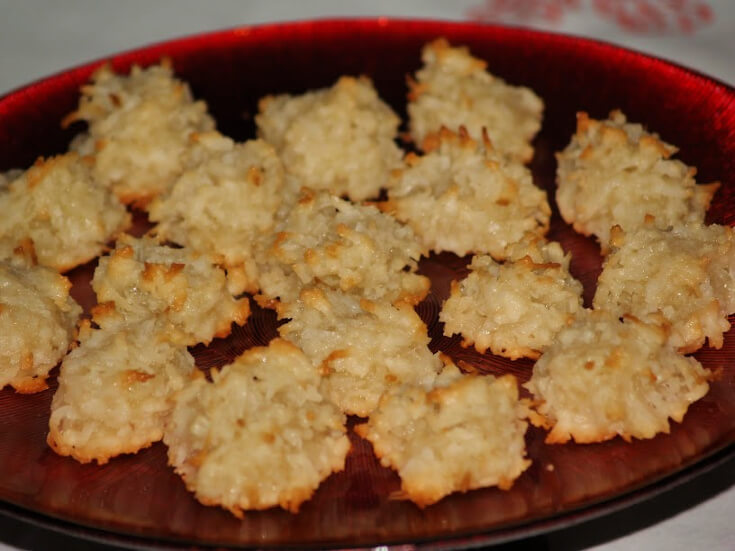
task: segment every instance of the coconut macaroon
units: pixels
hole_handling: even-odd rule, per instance
[[[624,232],[618,227],[613,228],[611,243],[612,251],[606,258],[593,302],[595,308],[607,310],[618,315],[630,314],[647,321],[663,324],[669,333],[668,342],[682,353],[694,352],[708,340],[710,347],[721,348],[723,344],[723,334],[729,329],[728,314],[735,313],[735,236],[732,228],[727,226],[691,224],[660,230],[650,224],[636,231]]]
[[[440,320],[445,323],[444,334],[448,336],[457,333],[463,336],[463,346],[473,345],[478,352],[483,353],[489,348],[495,354],[514,359],[525,357],[536,359],[553,340],[555,336],[582,308],[582,284],[569,274],[570,255],[565,254],[559,243],[536,241],[518,244],[511,248],[509,259],[503,264],[496,263],[489,255],[473,256],[468,277],[461,281],[452,283],[450,296],[445,302],[439,315]]]
[[[48,445],[60,455],[69,456],[83,463],[95,461],[103,465],[111,458],[124,453],[133,453],[162,439],[165,420],[173,406],[173,395],[184,387],[191,378],[195,368],[194,359],[183,346],[172,345],[158,329],[152,319],[111,329],[92,330],[88,321],[80,331],[80,344],[63,360],[58,379],[59,385],[52,402],[49,423]]]
[[[280,334],[302,348],[306,355],[324,376],[323,389],[326,396],[344,412],[365,417],[375,409],[381,396],[390,388],[403,383],[430,387],[443,366],[442,360],[427,348],[430,340],[425,326],[410,304],[402,303],[394,306],[387,302],[374,302],[341,292],[317,288],[302,291],[299,301],[278,307],[279,318],[290,318],[289,322],[279,328]]]
[[[512,86],[487,71],[485,61],[471,56],[467,47],[451,47],[445,39],[438,39],[426,45],[422,51],[423,66],[409,82],[410,87],[408,109],[410,133],[415,143],[420,146],[427,136],[445,126],[456,131],[463,125],[476,141],[482,138],[483,128],[487,131],[494,147],[500,152],[523,162],[529,161],[534,154],[530,142],[540,129],[543,109],[543,101],[529,88]]]
[[[260,139],[237,143],[214,131],[196,135],[190,156],[190,165],[175,182],[169,193],[153,201],[149,207],[150,220],[157,222],[156,232],[161,238],[187,246],[195,250],[219,255],[228,272],[232,293],[257,292],[257,274],[255,269],[254,250],[257,242],[263,239],[274,227],[276,214],[285,194],[283,167],[273,147]]]
[[[40,158],[33,166],[7,185],[4,191],[0,191],[0,211],[4,214],[0,219],[0,253],[5,257],[16,247],[32,244],[38,263],[63,272],[89,261],[106,250],[106,244],[130,226],[131,218],[125,208],[110,191],[98,184],[92,174],[88,158],[82,158],[74,152],[44,160]]]
[[[298,178],[304,186],[317,190],[325,189],[337,195],[345,195],[356,201],[377,197],[381,188],[387,185],[390,171],[400,165],[402,153],[395,141],[400,120],[387,104],[382,101],[368,78],[341,77],[332,87],[309,92],[299,96],[282,95],[265,97],[260,101],[259,114],[255,117],[259,136],[275,146],[283,160],[286,170]]]
[[[519,399],[517,381],[511,374],[496,378],[490,375],[460,375],[456,368],[451,367],[457,376],[445,378],[441,385],[428,392],[420,387],[404,387],[386,394],[367,423],[355,427],[358,434],[370,441],[383,466],[394,468],[400,476],[402,495],[424,508],[451,493],[491,486],[509,489],[515,480],[531,463],[526,457],[525,440],[527,408]]]
[[[8,384],[20,393],[35,393],[47,388],[46,379],[49,372],[64,356],[72,343],[76,332],[76,323],[83,310],[69,294],[71,285],[68,279],[52,269],[39,266],[25,265],[21,262],[0,261],[0,390]]]
[[[168,189],[182,170],[192,134],[213,129],[215,125],[203,101],[194,101],[188,85],[174,77],[170,61],[164,60],[161,64],[143,69],[134,65],[128,75],[115,74],[109,65],[103,66],[92,75],[91,83],[82,87],[82,96],[77,110],[67,116],[63,123],[67,125],[78,120],[86,121],[89,128],[72,142],[72,148],[84,154],[94,155],[94,170],[96,178],[111,189],[124,202],[143,206],[151,199]]]
[[[619,319],[617,315],[602,311],[584,311],[579,314],[573,323],[558,333],[554,343],[549,346],[534,366],[532,376],[525,386],[535,396],[537,412],[544,418],[546,427],[551,429],[546,438],[547,443],[565,443],[572,439],[578,443],[602,442],[620,435],[624,440],[653,438],[656,434],[670,432],[669,418],[681,422],[690,404],[705,395],[708,389],[708,374],[696,359],[680,355],[667,341],[666,331],[661,327],[644,323],[630,316]]]
[[[424,142],[425,156],[407,155],[404,168],[393,173],[393,180],[388,192],[389,200],[381,204],[381,208],[412,227],[424,246],[436,252],[450,251],[460,256],[470,253],[488,253],[498,259],[506,258],[508,247],[529,235],[543,236],[548,231],[551,212],[545,192],[534,185],[531,172],[520,163],[508,160],[498,154],[486,139],[483,144],[470,138],[463,127],[457,134],[443,127],[438,133],[429,135]]]
[[[430,282],[428,278],[415,274],[418,259],[425,250],[419,244],[412,230],[373,206],[356,205],[325,192],[313,193],[306,189],[304,194],[285,220],[278,225],[271,240],[260,254],[258,267],[261,292],[268,299],[278,299],[283,302],[292,302],[298,299],[301,290],[318,284],[345,292],[352,292],[371,300],[404,301],[416,304],[427,294]]]
[[[155,239],[148,237],[138,239],[124,234],[111,255],[100,258],[91,283],[99,303],[93,311],[95,321],[105,328],[152,318],[157,319],[166,330],[170,340],[185,345],[208,343],[215,337],[224,337],[230,334],[232,322],[243,325],[250,314],[248,298],[235,299],[228,290],[225,271],[213,263],[212,257],[183,248],[175,248],[162,245]]]
[[[569,144],[558,156],[556,199],[563,219],[579,233],[596,236],[601,245],[604,254],[607,250],[611,227],[617,225],[626,231],[632,231],[644,225],[646,219],[653,217],[657,226],[663,228],[690,222],[702,223],[711,200],[720,184],[698,185],[695,180],[696,169],[670,157],[677,151],[675,147],[660,140],[657,134],[646,132],[640,124],[628,123],[621,111],[612,111],[607,120],[595,121],[583,112],[577,113],[577,129]]]
[[[321,482],[333,472],[342,470],[350,447],[346,432],[344,415],[319,393],[319,373],[299,349],[287,341],[276,339],[267,347],[256,347],[245,352],[232,363],[213,373],[211,383],[202,378],[195,381],[179,394],[164,437],[168,448],[169,463],[181,475],[188,489],[205,505],[219,505],[241,518],[244,510],[269,508],[277,505],[295,513],[303,501],[308,500]]]

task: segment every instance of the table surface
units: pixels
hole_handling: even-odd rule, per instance
[[[0,0],[0,95],[36,79],[77,64],[123,50],[184,35],[240,25],[336,16],[375,16],[416,17],[453,20],[479,20],[523,26],[585,36],[616,43],[680,63],[735,86],[735,3],[730,0],[619,0],[613,3],[597,0],[462,0],[450,2],[441,0],[374,0],[367,2],[344,0],[208,0],[115,1],[111,0]],[[632,549],[729,551],[735,548],[735,531],[731,517],[735,507],[735,461],[729,460],[693,483],[667,493],[642,506],[537,539],[516,544],[516,548],[624,550]],[[53,540],[54,547],[65,547],[56,535],[20,521],[0,516],[0,551],[49,548]],[[75,549],[103,550],[107,547],[68,540]]]

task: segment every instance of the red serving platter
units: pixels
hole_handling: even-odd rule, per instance
[[[45,443],[50,402],[56,386],[54,370],[48,390],[35,395],[18,395],[7,389],[0,391],[0,510],[83,537],[139,547],[225,546],[230,547],[337,547],[436,542],[446,545],[479,545],[536,534],[608,512],[694,476],[714,461],[733,456],[735,445],[735,331],[729,331],[722,350],[704,349],[695,355],[707,368],[720,370],[707,395],[691,407],[682,424],[673,424],[671,433],[629,444],[620,439],[593,445],[545,445],[543,431],[531,428],[526,437],[531,466],[508,492],[492,488],[453,495],[423,510],[408,502],[390,499],[401,483],[395,473],[380,466],[367,442],[350,433],[353,445],[345,471],[329,477],[297,515],[277,509],[247,513],[242,521],[218,508],[199,505],[166,463],[166,450],[161,442],[135,455],[120,457],[103,466],[81,464],[53,453]],[[259,97],[270,93],[295,92],[331,85],[341,74],[369,74],[382,97],[405,119],[406,75],[420,67],[420,47],[440,35],[486,59],[490,70],[510,82],[529,86],[545,100],[546,109],[532,167],[536,183],[547,190],[553,203],[555,152],[564,147],[575,129],[575,113],[582,109],[599,118],[617,107],[680,148],[679,159],[698,168],[699,182],[722,181],[709,214],[709,222],[732,224],[735,220],[735,91],[726,85],[671,63],[602,43],[571,37],[488,25],[383,19],[333,20],[246,27],[176,40],[113,56],[108,60],[118,72],[171,57],[177,74],[190,83],[195,95],[207,101],[221,131],[241,141],[254,136],[253,117]],[[80,125],[62,131],[59,121],[76,106],[79,88],[102,61],[68,70],[0,98],[0,170],[28,166],[39,156],[63,152]],[[532,362],[507,360],[460,347],[458,338],[443,337],[437,314],[452,279],[464,276],[468,259],[444,253],[421,260],[421,270],[432,279],[432,293],[417,308],[432,336],[431,346],[484,373],[513,373],[523,382],[529,378]],[[254,315],[245,327],[236,327],[229,338],[191,349],[201,369],[224,364],[250,346],[267,343],[277,333],[274,314],[254,307]],[[593,240],[576,235],[555,212],[549,236],[573,253],[572,271],[584,284],[588,306],[600,268],[599,249]],[[74,295],[87,310],[95,303],[89,282],[95,263],[70,271]]]

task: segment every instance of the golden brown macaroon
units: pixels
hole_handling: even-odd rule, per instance
[[[430,387],[443,367],[443,361],[428,349],[429,339],[426,327],[410,304],[401,303],[394,306],[385,301],[371,301],[357,296],[322,288],[313,288],[302,291],[298,301],[277,306],[279,317],[290,320],[279,328],[279,334],[302,348],[309,359],[318,366],[323,376],[322,388],[325,395],[346,413],[366,417],[374,410],[383,394],[389,389],[402,384],[411,384]]]
[[[719,184],[698,185],[694,178],[697,170],[671,157],[677,151],[675,147],[660,140],[657,134],[646,132],[640,124],[629,123],[621,111],[612,111],[607,120],[592,120],[584,111],[577,114],[577,129],[569,144],[558,156],[556,200],[563,219],[583,235],[594,235],[600,243],[603,253],[607,251],[611,228],[616,224],[626,231],[634,231],[653,217],[656,226],[662,228],[692,222],[703,223],[706,211]]]
[[[467,47],[453,47],[444,39],[440,38],[426,45],[422,51],[423,66],[409,82],[410,87],[408,108],[410,133],[414,142],[420,147],[427,136],[438,131],[444,126],[456,132],[462,125],[476,141],[482,139],[484,129],[488,134],[494,148],[501,153],[522,162],[528,162],[533,156],[531,141],[540,129],[544,102],[531,90],[525,87],[512,86],[487,71],[487,63],[483,60],[473,57]]]
[[[519,399],[516,379],[511,374],[497,378],[490,375],[461,375],[455,367],[449,366],[435,388],[429,391],[419,387],[404,387],[387,393],[367,423],[356,426],[357,433],[370,441],[383,466],[394,468],[401,478],[401,495],[422,507],[429,505],[452,493],[492,486],[507,490],[531,462],[526,457],[525,440],[527,408]]]
[[[428,293],[429,279],[416,273],[418,259],[425,250],[418,242],[412,230],[372,206],[354,204],[326,192],[312,192],[306,189],[301,198],[285,219],[276,228],[274,235],[259,256],[258,270],[261,293],[268,299],[289,302],[297,300],[301,291],[319,284],[333,289],[356,294],[370,300],[401,301],[417,303]]]
[[[303,502],[310,498],[321,482],[333,472],[342,470],[350,447],[346,432],[344,415],[319,392],[320,377],[316,369],[296,346],[278,338],[267,346],[249,349],[232,363],[213,373],[211,383],[201,377],[178,394],[174,410],[166,429],[164,441],[168,447],[169,464],[181,475],[188,489],[205,505],[220,505],[241,519],[245,510],[262,509],[278,506],[295,513]]]
[[[273,147],[261,140],[254,140],[238,143],[214,131],[196,135],[190,154],[189,165],[176,180],[169,192],[153,201],[149,207],[150,219],[158,223],[155,232],[162,238],[203,253],[219,255],[227,270],[230,287],[233,293],[257,292],[257,272],[255,264],[255,252],[258,242],[269,237],[276,222],[276,213],[288,192],[285,188],[283,167]]]
[[[124,234],[110,255],[101,258],[91,283],[97,295],[98,305],[93,311],[95,321],[103,327],[112,327],[122,323],[133,323],[151,318],[166,330],[170,341],[185,345],[208,343],[215,337],[225,337],[230,334],[232,322],[243,326],[250,314],[248,298],[235,299],[228,290],[225,271],[215,264],[212,256],[195,252],[185,248],[175,248],[163,245],[152,237],[135,238]]]
[[[94,177],[111,190],[125,203],[144,207],[152,199],[168,189],[183,169],[192,134],[212,130],[215,126],[204,101],[194,101],[188,85],[175,77],[169,60],[164,59],[160,64],[144,68],[134,65],[128,75],[116,74],[108,64],[101,67],[92,75],[90,83],[82,87],[78,109],[64,119],[66,125],[78,120],[87,121],[87,131],[76,138],[71,145],[72,149],[86,155],[94,155]]]
[[[629,442],[632,438],[647,439],[670,430],[669,418],[681,423],[689,405],[707,394],[709,375],[695,358],[680,355],[667,341],[666,331],[658,326],[644,323],[632,317],[619,318],[610,312],[585,310],[579,314],[573,324],[562,329],[534,366],[532,376],[525,386],[534,396],[538,413],[545,419],[544,425],[551,429],[546,438],[547,443],[562,444],[572,440],[578,443],[601,442],[619,436]]]
[[[708,342],[711,347],[722,348],[723,335],[731,327],[727,316],[735,312],[735,234],[730,226],[688,224],[663,230],[656,228],[654,224],[648,224],[635,231],[625,232],[618,227],[613,228],[610,245],[612,249],[605,261],[593,302],[594,308],[606,310],[618,315],[630,314],[647,321],[664,325],[668,333],[668,342],[682,353],[692,353]]]
[[[565,254],[559,243],[538,240],[511,246],[509,258],[503,265],[498,263],[488,256],[475,256],[472,260],[468,277],[461,281],[452,283],[450,296],[443,305],[439,317],[445,323],[444,334],[448,336],[457,333],[463,336],[463,346],[473,345],[478,352],[483,353],[489,349],[495,354],[515,359],[525,357],[536,359],[545,348],[552,343],[555,335],[574,318],[575,314],[582,309],[582,284],[569,274],[570,254]]]
[[[102,465],[117,455],[137,452],[162,438],[165,420],[173,407],[173,396],[187,384],[195,370],[194,360],[184,346],[171,344],[152,319],[107,329],[92,329],[87,321],[80,330],[80,344],[63,360],[58,379],[59,385],[52,402],[47,442],[56,453],[72,457],[83,464],[94,461]]]
[[[21,173],[15,172],[15,177],[0,194],[0,258],[9,258],[17,247],[31,246],[39,264],[64,272],[87,262],[107,250],[107,244],[130,226],[131,218],[125,208],[110,191],[95,181],[89,159],[73,152],[43,160],[39,158],[31,168]]]
[[[308,92],[299,96],[282,95],[265,97],[260,101],[258,114],[255,118],[259,136],[275,146],[288,172],[300,181],[300,185],[316,190],[327,190],[336,195],[344,195],[356,201],[377,197],[381,188],[387,185],[390,171],[400,165],[401,151],[395,143],[400,120],[390,107],[381,100],[369,78],[342,76],[332,87]]]
[[[46,379],[51,369],[60,361],[74,341],[77,321],[83,310],[69,294],[71,284],[68,279],[52,269],[14,260],[0,260],[0,390],[8,384],[21,393],[33,393],[47,389]]]
[[[425,247],[436,252],[449,251],[461,256],[469,253],[490,254],[497,259],[505,258],[511,245],[531,236],[544,236],[548,230],[551,212],[545,192],[534,185],[530,170],[518,162],[510,160],[497,153],[487,140],[483,142],[470,138],[462,126],[457,134],[444,128],[425,139],[423,148],[426,154],[420,157],[412,154],[406,156],[404,168],[394,171],[392,183],[388,191],[389,200],[379,206],[412,228]]]

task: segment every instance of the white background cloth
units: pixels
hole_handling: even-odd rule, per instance
[[[0,0],[0,95],[31,81],[72,66],[117,52],[178,36],[248,24],[339,16],[377,16],[414,17],[453,20],[480,20],[524,26],[590,37],[623,45],[680,63],[734,86],[735,78],[735,1],[725,0],[496,0],[374,0],[367,2],[343,0],[126,0]],[[603,551],[642,550],[689,550],[730,551],[735,549],[735,487],[730,487],[706,501],[651,526],[594,547]],[[0,551],[16,549],[7,545],[0,532]]]

